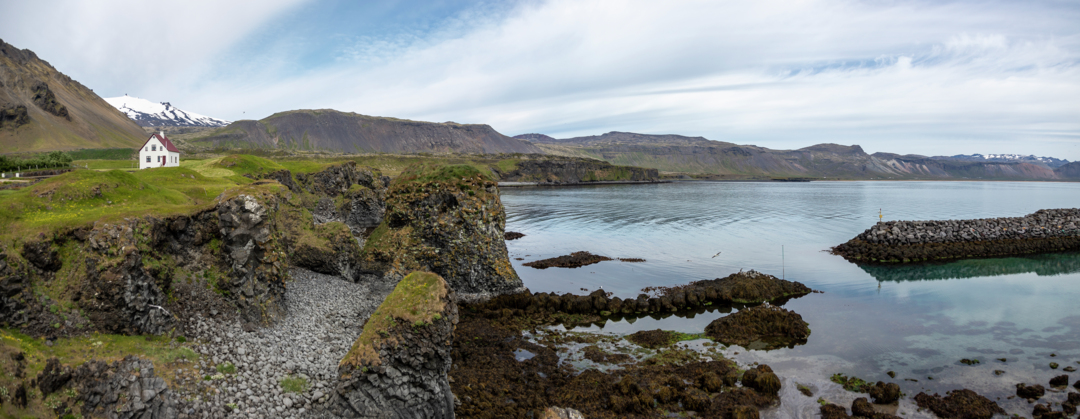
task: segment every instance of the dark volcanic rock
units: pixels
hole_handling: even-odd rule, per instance
[[[447,375],[452,363],[450,354],[455,325],[458,321],[458,311],[454,292],[441,277],[430,273],[415,272],[404,278],[369,319],[361,335],[341,363],[331,411],[340,417],[416,418],[453,418],[455,406]]]
[[[920,408],[928,409],[935,413],[938,417],[951,418],[991,419],[994,414],[1005,414],[1005,412],[997,403],[970,390],[962,389],[949,392],[945,398],[935,394],[931,396],[921,392],[915,396],[915,401]]]
[[[605,261],[609,261],[613,259],[604,256],[594,255],[586,251],[579,251],[570,254],[547,259],[539,260],[523,264],[523,266],[527,266],[539,269],[545,269],[551,267],[556,267],[575,268],[589,265]]]
[[[799,314],[779,307],[768,305],[762,305],[744,309],[731,315],[714,320],[704,329],[707,335],[727,345],[739,345],[745,347],[750,346],[752,342],[763,341],[766,347],[793,346],[804,343],[811,332],[807,324]]]
[[[55,271],[61,268],[61,262],[58,255],[58,251],[53,247],[51,241],[41,240],[42,241],[25,242],[23,245],[22,256],[34,266],[45,271]]]
[[[57,358],[53,357],[48,359],[44,370],[38,375],[37,380],[38,386],[42,393],[42,397],[46,397],[61,388],[68,383],[72,377],[71,367],[62,366]]]
[[[141,334],[163,334],[172,328],[174,321],[161,307],[165,302],[165,294],[162,290],[162,286],[143,266],[143,257],[137,248],[129,246],[119,261],[108,263],[94,257],[87,257],[85,262],[87,276],[80,291],[83,297],[78,303],[90,321],[100,329],[114,333]]]
[[[99,360],[91,360],[76,368],[71,378],[77,387],[78,400],[82,403],[81,412],[83,416],[93,417],[144,418],[174,418],[178,416],[175,398],[163,379],[154,375],[154,367],[151,361],[129,355],[122,360],[108,364]]]
[[[1068,385],[1069,381],[1069,375],[1060,375],[1050,379],[1049,384],[1052,387],[1064,387]]]
[[[25,301],[32,298],[27,276],[14,261],[9,263],[7,253],[0,249],[0,321],[5,325],[14,326],[25,324],[28,320]]]
[[[505,240],[509,241],[518,239],[525,236],[525,234],[517,232],[509,231],[505,231],[504,236]]]
[[[1045,388],[1041,385],[1037,384],[1029,386],[1023,383],[1016,384],[1016,395],[1023,398],[1028,399],[1038,399],[1042,397],[1045,393]]]

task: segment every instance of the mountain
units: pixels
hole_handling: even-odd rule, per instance
[[[930,157],[933,159],[940,160],[970,161],[968,162],[1016,162],[1038,164],[1044,165],[1052,169],[1055,169],[1068,163],[1068,160],[1059,159],[1051,157],[1038,157],[1033,155],[1003,154],[990,154],[986,155],[978,154],[973,154],[969,155],[939,156]]]
[[[414,153],[420,152],[485,154],[508,153],[544,153],[541,149],[529,142],[500,134],[487,125],[471,124],[421,122],[394,118],[369,116],[332,110],[298,110],[278,113],[258,121],[248,120],[236,121],[204,137],[190,140],[190,144],[217,147],[247,147],[321,150],[351,153],[365,152]]]
[[[228,125],[228,121],[214,118],[182,110],[173,106],[168,102],[155,103],[148,100],[125,95],[121,97],[105,98],[105,101],[122,112],[139,125],[145,127],[177,126],[188,127],[222,127]]]
[[[0,40],[0,153],[49,151],[87,148],[138,147],[147,137],[140,127],[89,89],[56,69],[29,50],[21,50]]]
[[[1080,161],[1065,164],[1054,169],[1055,174],[1061,179],[1080,180]]]
[[[782,177],[872,179],[983,179],[1050,180],[1062,177],[1044,162],[981,160],[942,159],[916,155],[902,155],[887,153],[868,154],[858,145],[819,144],[795,150],[775,150],[753,145],[738,145],[733,143],[709,140],[702,137],[688,137],[676,135],[654,135],[619,132],[610,132],[603,135],[558,139],[541,134],[529,134],[518,137],[532,141],[549,153],[579,157],[591,157],[615,164],[659,169],[666,172],[697,173],[739,177]]]

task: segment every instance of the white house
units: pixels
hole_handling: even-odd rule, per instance
[[[151,135],[139,152],[139,165],[140,169],[159,167],[179,167],[180,152],[166,136],[162,132]]]

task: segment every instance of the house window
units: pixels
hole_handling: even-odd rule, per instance
[[[150,157],[151,156],[147,156],[146,158],[146,162],[148,163],[151,162]]]
[[[151,147],[151,151],[156,151],[156,145],[152,145]]]

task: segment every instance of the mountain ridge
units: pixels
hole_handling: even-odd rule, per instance
[[[90,89],[56,69],[30,50],[17,48],[0,39],[0,146],[1,153],[64,150],[84,148],[138,147],[145,138],[143,131],[140,127],[106,102]]]
[[[543,134],[534,133],[515,137],[533,141],[552,154],[595,158],[615,164],[652,168],[675,173],[700,173],[724,176],[829,178],[858,179],[972,179],[1039,180],[1069,179],[1066,171],[1057,171],[1043,162],[988,160],[979,161],[878,152],[869,155],[859,145],[817,144],[794,150],[776,150],[754,145],[741,145],[699,137],[641,134],[612,131],[601,135],[556,139]]]
[[[326,109],[313,110],[295,110],[276,113],[264,119],[236,121],[203,137],[190,140],[193,144],[217,147],[248,147],[321,150],[351,153],[372,152],[403,153],[410,152],[486,154],[511,153],[543,154],[542,150],[529,142],[500,134],[487,124],[440,123],[372,116]]]
[[[104,98],[105,101],[126,115],[140,126],[147,127],[175,126],[180,127],[221,127],[229,125],[229,121],[219,119],[183,110],[175,107],[169,102],[160,102],[156,103],[145,99],[125,95],[120,97]]]

